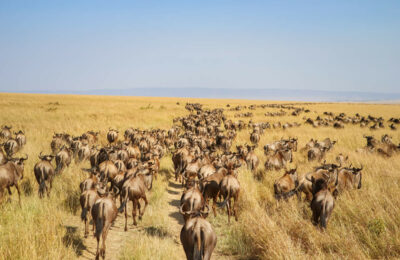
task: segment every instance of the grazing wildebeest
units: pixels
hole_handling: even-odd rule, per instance
[[[297,166],[295,169],[285,170],[285,172],[283,176],[278,179],[274,182],[274,194],[276,199],[279,200],[283,198],[285,200],[292,196],[296,194],[298,194],[299,180],[298,182]]]
[[[1,165],[0,166],[0,202],[2,201],[3,193],[4,195],[4,190],[7,189],[10,196],[12,194],[10,189],[13,185],[17,189],[19,201],[20,206],[21,205],[20,200],[20,192],[18,184],[18,181],[23,179],[24,163],[24,161],[28,159],[28,155],[24,158],[8,158],[7,162],[5,164]]]
[[[180,235],[180,239],[184,249],[186,256],[187,260],[192,260],[196,259],[209,260],[216,245],[217,241],[217,237],[211,225],[205,218],[208,214],[208,206],[207,206],[207,211],[197,211],[180,212],[183,214],[188,216],[182,229]]]
[[[146,193],[149,190],[146,184],[145,175],[143,174],[138,174],[138,175],[127,180],[125,182],[122,187],[121,196],[120,194],[121,205],[118,212],[122,212],[125,208],[125,231],[127,231],[127,220],[128,216],[126,203],[127,205],[128,199],[132,202],[132,213],[133,223],[136,227],[137,223],[136,218],[136,210],[139,209],[139,220],[141,220],[144,213],[148,204]],[[145,204],[141,211],[140,199],[144,199],[143,200]],[[147,173],[150,174],[152,173]]]
[[[40,153],[39,158],[41,161],[37,163],[34,167],[34,172],[38,185],[39,183],[39,188],[38,193],[40,198],[43,198],[45,190],[47,192],[47,196],[49,197],[55,172],[54,168],[51,162],[54,157],[53,155],[42,155],[42,153]]]
[[[115,220],[117,216],[118,211],[115,202],[115,193],[109,192],[102,198],[97,200],[93,206],[91,212],[93,220],[95,224],[95,236],[97,241],[96,260],[98,260],[100,256],[104,259],[105,257],[106,247],[105,243],[109,229],[111,225]],[[102,247],[99,249],[100,239],[102,239]]]

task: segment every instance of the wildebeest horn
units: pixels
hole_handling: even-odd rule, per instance
[[[305,179],[308,181],[312,182],[313,181],[309,178],[309,174],[306,174]]]
[[[187,215],[191,213],[190,211],[186,212],[183,211],[183,208],[184,204],[182,204],[179,209],[179,212],[183,215]]]
[[[25,158],[20,158],[23,160],[27,160],[28,159],[28,155],[26,154],[25,153]]]
[[[364,169],[363,168],[363,165],[361,163],[361,167],[360,170]]]
[[[205,209],[206,208],[208,209],[205,211],[201,210],[200,213],[203,214],[208,214],[209,212],[209,207],[206,203],[205,205]]]

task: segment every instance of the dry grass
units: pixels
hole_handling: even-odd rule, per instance
[[[344,129],[322,128],[315,129],[308,125],[286,130],[267,130],[260,141],[262,145],[284,137],[297,136],[301,148],[311,137],[319,139],[329,137],[338,140],[338,145],[327,155],[327,161],[331,161],[340,152],[348,154],[353,165],[364,165],[362,190],[354,190],[341,195],[337,202],[326,232],[322,232],[314,227],[310,222],[311,213],[308,204],[294,200],[277,204],[273,196],[272,183],[283,172],[269,171],[262,180],[255,179],[252,173],[242,168],[240,172],[241,195],[239,222],[227,226],[227,217],[222,210],[217,218],[210,216],[209,220],[217,231],[218,239],[217,252],[244,258],[275,258],[400,258],[400,252],[400,195],[400,164],[399,155],[388,159],[373,155],[358,154],[354,150],[365,145],[363,134],[371,134],[370,130],[348,125]],[[1,94],[0,105],[2,109],[0,124],[12,125],[14,129],[24,129],[27,137],[27,146],[20,152],[29,154],[22,185],[24,192],[22,199],[22,208],[18,207],[16,191],[10,198],[11,202],[0,205],[0,259],[74,259],[84,251],[83,233],[69,226],[66,220],[80,214],[78,184],[86,175],[79,170],[83,165],[72,164],[60,177],[56,178],[50,199],[39,200],[37,196],[37,185],[32,171],[40,151],[49,152],[52,133],[62,131],[77,135],[89,130],[100,130],[101,142],[105,144],[105,134],[109,127],[123,130],[129,127],[152,128],[170,128],[173,118],[187,114],[183,104],[187,102],[200,102],[211,108],[233,105],[265,104],[271,102],[263,101],[214,100],[196,99],[78,96]],[[113,253],[124,259],[179,259],[183,251],[176,242],[176,228],[172,227],[166,206],[168,202],[168,175],[172,168],[169,155],[162,160],[162,176],[156,183],[150,197],[150,205],[140,225],[144,229],[125,243],[122,251]],[[342,112],[352,115],[358,112],[363,115],[383,116],[386,120],[391,117],[400,117],[400,105],[349,104],[341,103],[332,104],[322,103],[306,105],[311,111],[307,116],[313,117],[325,111]],[[262,109],[258,108],[251,119],[256,122],[266,121],[303,122],[302,116],[265,117],[264,112],[277,110],[272,108]],[[298,165],[298,172],[302,174],[310,170],[316,163],[309,164],[304,154],[296,152],[293,164]],[[391,134],[396,143],[400,143],[400,132],[384,129],[371,133],[377,137],[385,133]],[[238,135],[236,143],[249,142],[249,130],[243,130]],[[261,170],[265,157],[260,146],[256,151],[262,161]],[[233,120],[236,112],[225,112]]]

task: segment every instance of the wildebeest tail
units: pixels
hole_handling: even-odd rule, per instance
[[[62,166],[61,158],[58,156],[56,156],[56,165],[55,174],[59,174],[61,172],[62,168],[63,164]]]
[[[204,256],[204,235],[204,231],[201,227],[197,227],[194,231],[194,245],[193,256],[193,260],[202,260]]]
[[[227,196],[223,202],[219,203],[217,203],[218,207],[222,208],[222,207],[226,206],[227,203],[230,199],[231,195],[231,191],[232,190],[228,189],[228,193]]]
[[[126,205],[128,198],[128,192],[123,190],[120,195],[122,197],[123,195],[123,199],[121,200],[123,200],[119,209],[117,210],[121,213],[122,213]]]
[[[328,207],[328,203],[324,203],[324,205],[322,205],[322,209],[320,217],[320,224],[321,228],[326,229],[327,223],[328,209],[329,211]]]
[[[89,205],[89,200],[88,196],[84,196],[84,202],[82,203],[83,205],[81,216],[81,220],[83,221],[86,220],[86,217],[89,206],[88,203]]]
[[[98,237],[102,234],[104,226],[104,215],[105,217],[104,210],[104,203],[101,203],[99,208],[99,212],[95,221],[96,227],[95,236]]]

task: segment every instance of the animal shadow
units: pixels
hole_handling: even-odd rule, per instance
[[[66,232],[63,238],[62,237],[63,244],[67,247],[72,247],[78,257],[82,255],[82,251],[86,249],[86,247],[83,243],[83,239],[80,237],[78,231],[77,233],[78,228],[73,226],[65,226],[66,230]]]

